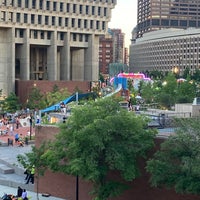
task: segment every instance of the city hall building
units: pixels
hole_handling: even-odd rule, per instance
[[[15,90],[15,80],[39,80],[60,81],[64,80],[69,81],[97,81],[99,73],[98,66],[99,44],[99,37],[107,32],[109,22],[111,18],[111,11],[115,6],[117,0],[30,0],[0,0],[0,89],[2,89],[4,96]]]

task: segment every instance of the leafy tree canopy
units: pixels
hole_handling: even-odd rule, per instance
[[[147,122],[146,119],[141,116],[137,116],[132,112],[128,112],[120,107],[117,98],[107,98],[89,102],[83,106],[79,106],[73,109],[71,117],[67,120],[66,124],[62,124],[60,133],[57,136],[55,142],[53,142],[44,156],[48,161],[49,167],[54,170],[81,177],[94,183],[94,194],[98,200],[105,200],[110,197],[118,195],[124,188],[121,183],[111,179],[108,175],[113,171],[118,171],[122,179],[122,180],[131,181],[139,176],[138,158],[146,156],[146,152],[154,145],[153,139],[155,135],[155,130],[146,129]]]
[[[19,102],[19,98],[17,97],[15,93],[10,93],[8,97],[6,97],[4,101],[2,103],[2,107],[4,111],[14,113],[12,112],[17,112],[15,111],[20,110],[21,106]]]
[[[176,192],[183,193],[200,194],[200,130],[200,118],[197,119],[192,119],[178,120],[179,127],[175,135],[169,137],[165,142],[161,144],[161,150],[155,153],[152,159],[147,162],[147,170],[151,175],[151,182],[154,187],[162,186],[169,188],[175,188]]]

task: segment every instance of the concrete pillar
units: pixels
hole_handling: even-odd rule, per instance
[[[26,29],[24,32],[24,43],[21,45],[19,58],[20,60],[20,79],[23,80],[30,80],[30,48],[29,33],[30,33],[29,29]]]
[[[75,81],[83,81],[84,79],[84,49],[77,49],[79,50],[75,50],[71,51],[72,57],[72,80]]]
[[[15,33],[14,28],[10,28],[12,29],[0,29],[0,47],[1,51],[0,56],[0,89],[2,89],[2,94],[7,96],[8,94],[9,96],[10,92],[14,92],[15,78],[15,44],[14,40],[15,38]]]
[[[98,61],[99,43],[99,38],[98,36],[90,35],[88,39],[88,47],[85,51],[85,60],[84,67],[85,65],[84,72],[84,80],[93,81],[98,81],[99,77]]]
[[[57,37],[57,32],[55,31],[51,33],[51,45],[52,46],[48,47],[47,52],[47,66],[48,80],[53,81],[57,80],[58,76],[57,71],[57,47],[56,43]]]
[[[65,33],[64,38],[64,45],[61,50],[61,57],[60,74],[60,79],[63,80],[71,80],[72,78],[70,74],[71,74],[70,65],[70,33]]]

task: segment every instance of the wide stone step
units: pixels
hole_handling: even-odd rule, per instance
[[[14,173],[14,169],[4,164],[0,164],[0,173],[5,174],[13,174]]]

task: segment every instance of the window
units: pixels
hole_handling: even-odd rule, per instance
[[[51,32],[49,30],[47,33],[47,39],[50,40],[51,38]]]
[[[76,13],[76,4],[73,4],[73,13]]]
[[[76,19],[72,18],[72,24],[71,22],[73,28],[74,26],[75,28],[75,20]]]
[[[58,19],[59,23],[59,26],[62,26],[62,17],[59,17],[59,21]]]
[[[67,5],[66,11],[69,13],[70,11],[70,4],[68,2]]]
[[[79,13],[82,14],[83,10],[83,6],[81,4],[79,7]]]
[[[39,5],[39,6],[42,11],[43,7],[43,0],[40,0]]]
[[[20,13],[17,13],[16,20],[18,22],[20,22]]]
[[[55,25],[55,16],[52,16],[52,25]]]
[[[26,14],[24,14],[24,23],[28,23],[28,15]]]
[[[34,39],[37,39],[38,33],[35,29],[34,32]]]
[[[38,15],[38,24],[42,24],[42,15]]]
[[[81,19],[78,19],[78,28],[81,28]]]
[[[54,11],[58,10],[56,9],[57,5],[57,2],[53,2],[53,11]]]
[[[63,10],[63,3],[61,1],[60,6],[60,12],[64,11]]]
[[[33,14],[31,14],[31,24],[34,24],[35,22],[35,15]]]
[[[86,5],[86,14],[89,14],[89,6]]]
[[[92,15],[95,15],[95,6],[92,6]]]
[[[84,28],[87,28],[87,20],[84,20]]]
[[[76,41],[76,36],[78,36],[74,33],[72,34],[73,38],[73,41]]]
[[[21,0],[18,0],[17,2],[17,6],[20,7],[21,7]]]
[[[28,8],[29,6],[29,0],[25,0],[25,8]]]
[[[48,0],[46,3],[46,10],[50,10],[50,2]]]
[[[65,26],[68,27],[68,18],[65,18]]]
[[[36,0],[32,0],[32,8],[35,9],[36,7]]]
[[[47,16],[45,16],[45,25],[48,25],[49,23],[49,17]]]
[[[24,34],[23,36],[24,33],[22,29],[21,30],[20,28],[19,33],[20,38],[23,38]]]

